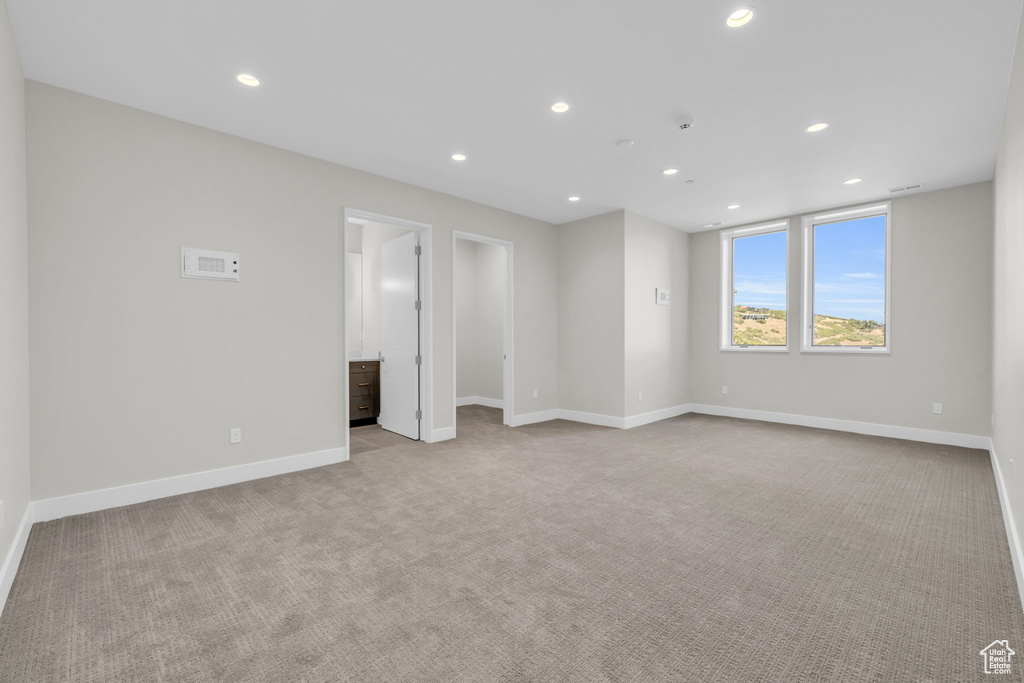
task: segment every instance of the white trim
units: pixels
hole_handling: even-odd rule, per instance
[[[500,405],[491,406],[503,409],[503,424],[514,427],[514,357],[514,244],[509,241],[453,229],[451,247],[452,279],[452,382],[454,407],[458,407],[458,400],[455,395],[457,384],[457,316],[456,293],[457,288],[456,275],[456,247],[458,239],[462,239],[501,247],[506,250],[506,298],[504,328],[503,332],[504,344],[503,354],[505,358],[503,370],[503,399]],[[453,407],[453,423],[457,422]]]
[[[558,409],[558,418],[571,421],[600,426],[612,427],[621,429],[625,429],[626,418],[568,410]]]
[[[986,450],[990,449],[990,438],[986,436],[965,434],[846,420],[703,404],[690,403],[625,418],[567,410],[552,410],[516,416],[516,426],[557,419],[561,419],[602,426],[629,429],[689,413],[712,415],[786,424],[922,442]]]
[[[940,431],[837,419],[703,404],[693,404],[690,412],[795,425],[930,443],[980,449],[987,449],[989,437]]]
[[[746,353],[788,353],[792,327],[789,312],[789,248],[791,239],[789,219],[742,227],[720,230],[720,351],[732,351]],[[785,269],[786,289],[784,306],[787,313],[786,344],[773,346],[740,346],[733,343],[734,294],[733,257],[735,239],[778,232],[786,232],[786,260]]]
[[[421,251],[419,281],[419,297],[422,302],[420,324],[420,353],[423,360],[420,371],[420,405],[422,412],[420,427],[421,440],[427,441],[433,427],[433,354],[432,335],[433,313],[432,278],[432,225],[350,208],[344,208],[341,228],[342,260],[342,282],[345,276],[344,260],[348,250],[348,224],[351,219],[384,223],[408,229],[418,234]],[[350,360],[347,340],[348,324],[347,292],[342,298],[343,315],[342,319],[344,327],[341,331],[343,354],[342,380],[343,390],[345,446],[349,446],[350,422],[347,417],[350,413],[348,364]]]
[[[179,495],[347,461],[349,457],[347,447],[326,450],[149,481],[41,500],[34,501],[34,521],[40,522]]]
[[[493,408],[503,409],[505,403],[500,399],[496,399],[478,396],[465,397],[457,398],[455,403],[456,407],[471,405],[480,405]]]
[[[692,412],[693,404],[684,404],[625,418],[623,428],[629,429],[645,425],[686,414]]]
[[[9,550],[0,569],[0,616],[1,616],[20,564],[34,520],[34,504],[30,502],[26,507],[20,525]]]
[[[1024,550],[1016,526],[1009,499],[1008,490],[998,460],[994,445],[990,440],[989,451],[998,494],[1016,579],[1019,597],[1024,608]]]
[[[443,441],[450,440],[455,438],[455,427],[448,427],[446,428],[436,429],[429,432],[428,437],[424,440],[428,443],[435,443]]]
[[[888,355],[891,351],[891,291],[892,287],[891,268],[891,247],[892,217],[891,202],[885,202],[838,211],[807,215],[802,218],[802,312],[800,340],[802,353],[848,354]],[[884,319],[885,345],[876,347],[862,347],[817,345],[813,344],[814,324],[814,228],[819,225],[876,216],[885,215],[885,282]]]
[[[511,416],[508,426],[516,427],[539,423],[559,419],[559,412],[556,408],[551,410],[541,411],[519,415]]]

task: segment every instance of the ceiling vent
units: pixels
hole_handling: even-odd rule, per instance
[[[890,194],[916,190],[922,188],[924,184],[920,183],[921,184],[916,184],[902,187],[890,188],[888,191]]]

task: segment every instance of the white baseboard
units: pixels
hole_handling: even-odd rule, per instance
[[[985,436],[955,433],[829,418],[709,405],[705,404],[691,404],[690,412],[803,426],[923,442],[987,450],[990,443],[989,437]]]
[[[600,426],[612,427],[621,429],[625,429],[626,418],[570,410],[558,409],[558,418],[560,419]]]
[[[554,420],[559,418],[559,411],[556,409],[549,410],[511,416],[508,426],[515,427]]]
[[[456,398],[456,407],[471,405],[480,405],[493,408],[502,409],[504,408],[504,400],[477,396],[469,396],[469,397]]]
[[[456,431],[455,427],[449,427],[447,428],[435,429],[429,432],[424,441],[428,443],[434,443],[454,439],[456,435]]]
[[[557,419],[561,419],[600,426],[624,429],[636,427],[677,416],[690,412],[690,404],[685,404],[626,418],[562,409],[558,409],[513,416],[510,426],[519,426]]]
[[[1,616],[23,555],[34,519],[33,512],[33,503],[29,502],[24,513],[13,543],[0,567],[0,616]]]
[[[628,429],[683,415],[692,412],[693,404],[684,404],[630,417],[625,418],[623,428]]]
[[[689,413],[697,413],[788,424],[923,442],[988,450],[990,445],[990,438],[986,436],[955,433],[829,418],[701,404],[685,404],[626,418],[561,409],[514,416],[512,426],[556,419],[562,419],[601,426],[628,429]]]
[[[1002,473],[994,446],[990,441],[989,452],[995,479],[1010,550],[1020,599],[1024,608],[1024,548],[1021,544],[1010,503],[1008,492]]]
[[[172,496],[338,463],[349,460],[348,449],[344,447],[207,471],[35,501],[34,506],[34,522],[43,522],[69,516],[129,505]]]

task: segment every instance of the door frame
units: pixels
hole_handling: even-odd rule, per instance
[[[432,225],[347,207],[343,209],[341,237],[342,251],[341,285],[344,328],[342,332],[343,358],[342,376],[345,444],[346,449],[350,449],[350,432],[349,379],[348,366],[349,362],[348,331],[350,326],[345,277],[344,260],[348,252],[348,225],[351,218],[387,224],[409,229],[418,233],[421,250],[419,273],[419,297],[421,302],[419,338],[420,354],[423,360],[420,369],[419,398],[422,414],[420,425],[420,440],[429,443],[434,442],[433,414],[433,351],[432,338],[433,316],[432,293]]]
[[[505,313],[503,336],[504,340],[503,395],[503,424],[511,427],[514,411],[514,244],[508,241],[453,229],[451,246],[452,284],[452,390],[453,427],[457,430],[457,321],[456,293],[457,285],[456,250],[457,240],[462,239],[502,247],[506,253],[506,290]]]

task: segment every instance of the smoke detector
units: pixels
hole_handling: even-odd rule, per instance
[[[694,124],[694,120],[692,116],[686,115],[677,119],[676,123],[677,127],[681,130],[687,130],[691,128]]]

